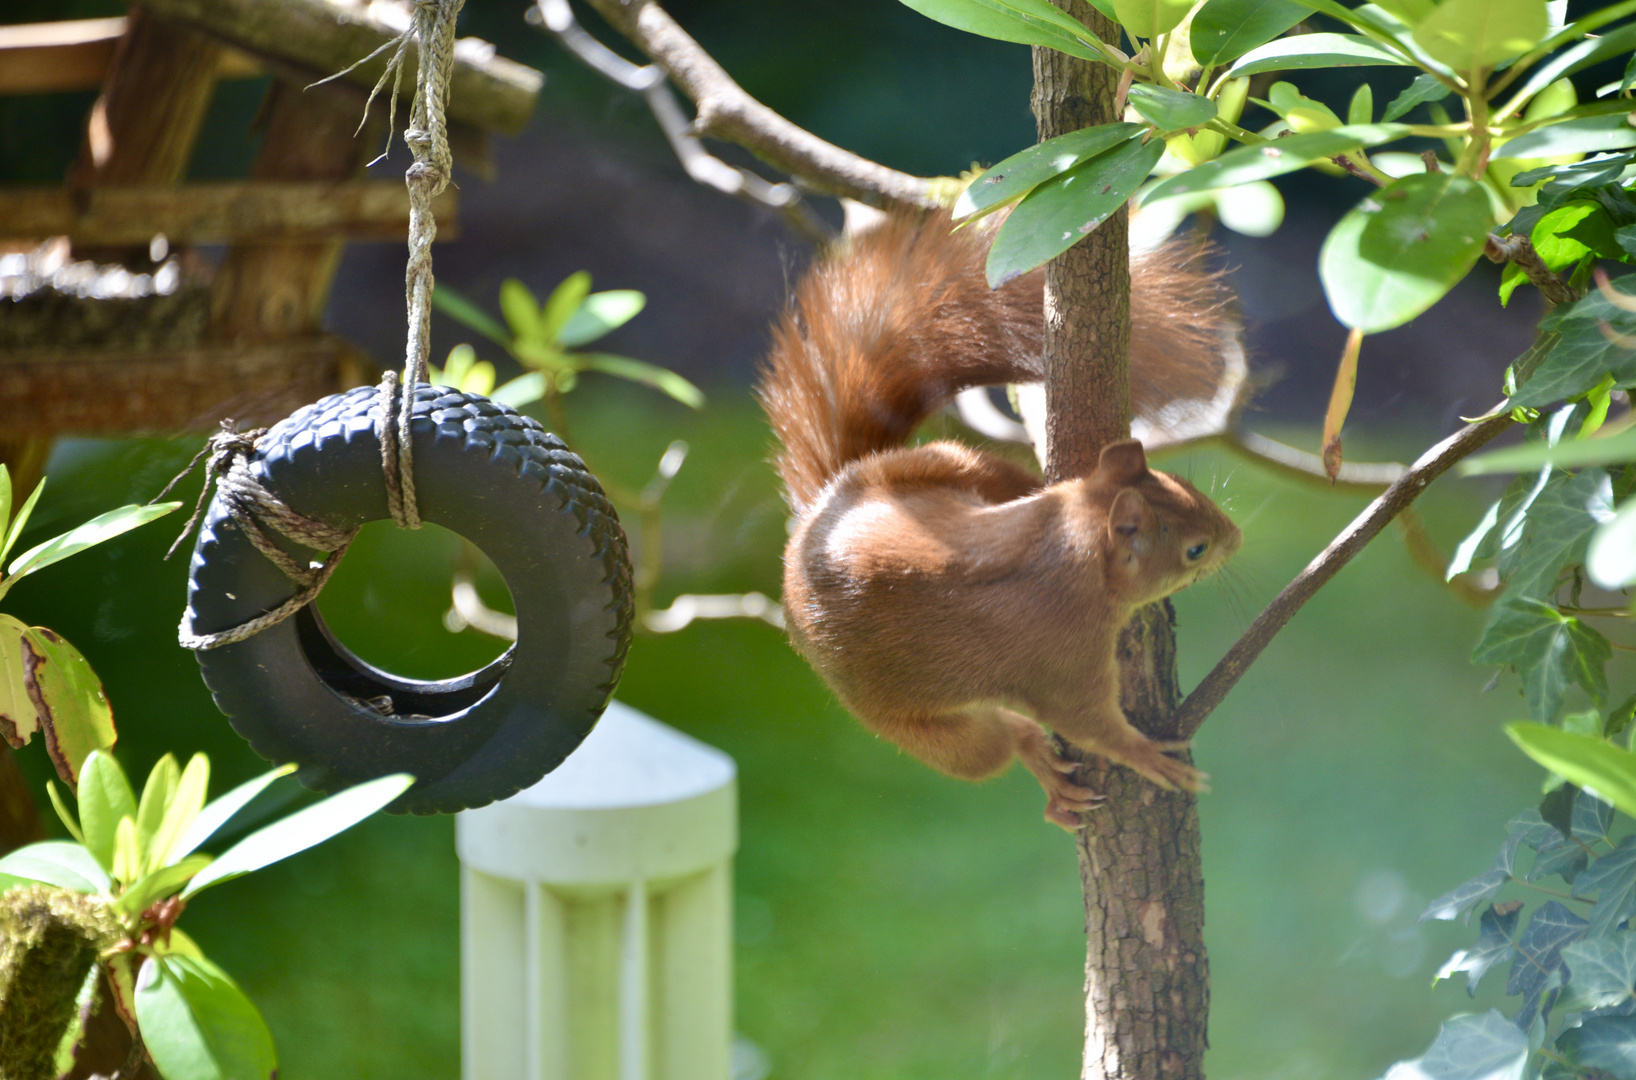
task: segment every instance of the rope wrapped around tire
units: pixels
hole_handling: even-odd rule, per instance
[[[614,509],[580,459],[536,421],[483,397],[420,384],[414,388],[411,427],[418,508],[422,518],[454,531],[483,549],[504,577],[516,606],[518,640],[502,657],[475,673],[438,682],[401,679],[361,661],[333,637],[312,603],[292,617],[242,641],[195,653],[216,703],[257,753],[273,762],[296,762],[302,784],[324,793],[391,772],[411,772],[418,783],[388,809],[402,813],[443,813],[486,804],[532,784],[567,758],[594,726],[617,683],[631,638],[631,572],[626,541]],[[376,425],[379,394],[372,386],[321,399],[278,423],[257,441],[250,469],[262,485],[300,513],[342,530],[389,517]],[[296,585],[252,545],[216,496],[207,513],[193,553],[187,619],[196,634],[224,631],[270,610],[294,595]],[[301,559],[317,555],[281,538],[279,544]]]

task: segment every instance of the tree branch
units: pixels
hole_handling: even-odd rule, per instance
[[[1178,739],[1189,739],[1293,615],[1325,584],[1437,478],[1458,461],[1476,451],[1510,427],[1514,420],[1507,411],[1474,422],[1430,449],[1364,511],[1272,601],[1182,705],[1174,720]]]
[[[1526,236],[1500,237],[1491,233],[1485,242],[1484,255],[1493,263],[1515,262],[1550,304],[1554,306],[1575,302],[1580,296],[1545,264]]]
[[[658,4],[648,0],[588,0],[593,8],[668,74],[697,107],[692,133],[736,143],[775,167],[796,176],[822,193],[856,199],[871,205],[929,209],[940,204],[943,195],[936,180],[912,176],[875,163],[824,141],[794,124],[747,94]]]

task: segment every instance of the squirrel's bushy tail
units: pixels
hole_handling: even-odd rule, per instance
[[[849,461],[902,444],[929,415],[962,388],[1042,380],[1043,270],[1025,275],[996,290],[989,289],[983,271],[992,231],[978,226],[954,231],[946,211],[919,220],[897,214],[852,240],[842,253],[821,258],[804,278],[773,330],[771,352],[757,393],[784,448],[777,462],[792,504],[799,510],[810,505],[832,476]],[[1222,347],[1229,322],[1219,275],[1201,267],[1197,249],[1174,243],[1132,260],[1132,406],[1137,415],[1152,416],[1172,400],[1211,398],[1222,376]]]

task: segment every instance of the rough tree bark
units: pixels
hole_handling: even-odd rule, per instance
[[[1087,942],[1084,1080],[1191,1080],[1202,1076],[1209,984],[1203,937],[1203,884],[1196,800],[1185,793],[1164,793],[1127,769],[1111,769],[1101,760],[1089,765],[1091,785],[1106,793],[1107,805],[1088,815],[1076,841],[1085,900]],[[1047,478],[1053,481],[1093,471],[1102,446],[1129,435],[1129,265],[1127,216],[1121,211],[1048,266],[1046,278]],[[1178,702],[1172,608],[1166,602],[1140,612],[1121,636],[1122,705],[1134,724],[1155,739],[1175,738],[1171,719]],[[1116,69],[1035,47],[1033,106],[1041,140],[1115,119]],[[1109,41],[1117,41],[1117,27],[1082,0],[1054,0]]]

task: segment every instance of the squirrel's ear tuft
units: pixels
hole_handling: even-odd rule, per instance
[[[1108,524],[1110,536],[1114,541],[1133,545],[1147,528],[1151,512],[1146,501],[1135,488],[1126,488],[1118,493],[1109,509]]]
[[[1147,472],[1148,468],[1144,450],[1141,442],[1135,438],[1110,444],[1102,450],[1099,461],[1098,473],[1111,483],[1123,485],[1134,484]]]

